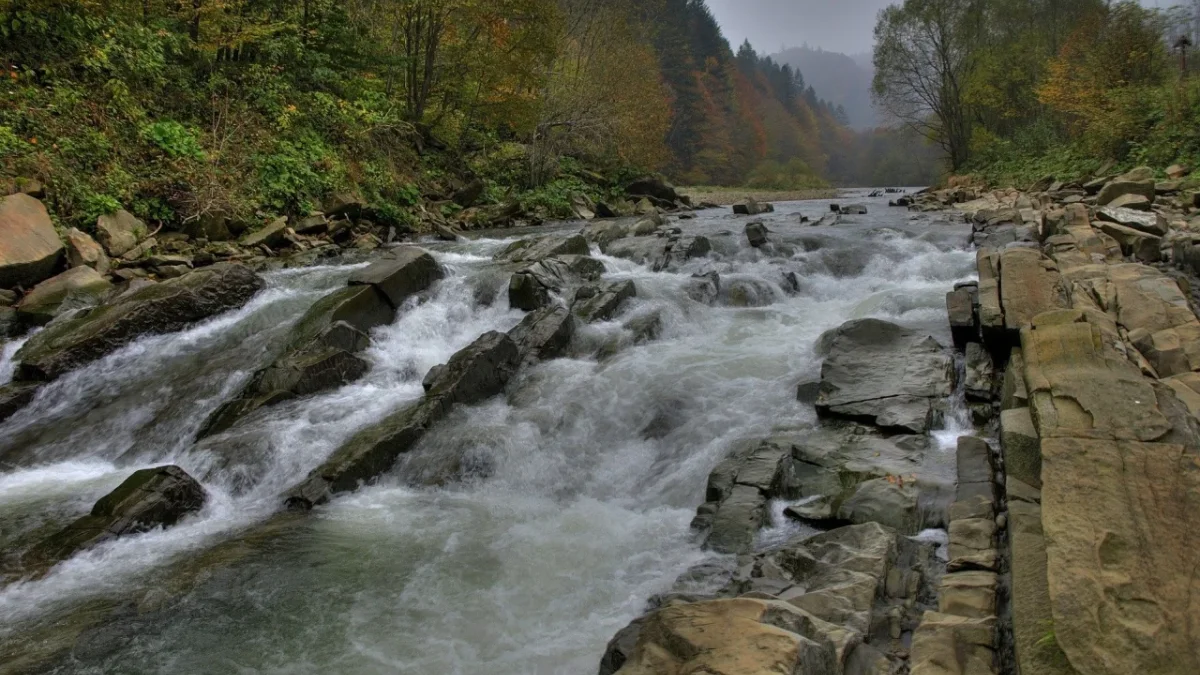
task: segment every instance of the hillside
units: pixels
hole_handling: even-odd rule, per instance
[[[825,99],[836,106],[840,106],[845,110],[849,125],[857,130],[872,129],[880,123],[872,103],[870,91],[873,75],[868,56],[865,63],[860,59],[840,53],[804,46],[788,49],[774,56],[774,60],[790,66],[801,73],[806,83],[811,86]]]

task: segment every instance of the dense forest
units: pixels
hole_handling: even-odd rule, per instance
[[[38,181],[48,187],[47,202],[61,224],[89,227],[99,214],[123,207],[152,222],[178,223],[217,213],[248,217],[257,212],[304,214],[335,194],[351,191],[375,204],[378,218],[415,226],[427,205],[456,210],[449,198],[469,184],[483,184],[481,203],[520,202],[525,209],[548,216],[567,215],[572,194],[600,196],[633,174],[655,169],[682,183],[786,189],[873,180],[877,171],[863,171],[870,144],[860,145],[837,112],[794,69],[758,55],[747,43],[734,52],[702,0],[193,0],[0,0],[0,181]]]
[[[1078,0],[907,0],[882,12],[876,30],[874,95],[880,106],[941,145],[953,171],[980,173],[995,181],[1032,181],[1048,174],[1065,180],[1088,175],[1105,165],[1129,166],[1147,164],[1162,168],[1177,161],[1195,167],[1200,160],[1200,80],[1193,77],[1197,63],[1186,54],[1196,41],[1200,1],[1166,10],[1150,9],[1132,1]]]

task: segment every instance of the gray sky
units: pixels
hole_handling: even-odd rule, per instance
[[[773,54],[783,46],[799,46],[805,43],[813,47],[850,54],[870,51],[873,46],[873,31],[877,12],[894,0],[706,0],[734,49],[747,37],[760,53]]]
[[[774,54],[783,46],[800,46],[805,43],[813,47],[849,54],[868,52],[873,49],[873,32],[878,11],[897,0],[706,0],[734,49],[748,38],[759,53]],[[1165,8],[1177,4],[1181,0],[1139,0],[1144,6]]]

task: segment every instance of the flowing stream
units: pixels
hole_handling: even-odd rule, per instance
[[[271,359],[292,324],[315,300],[344,283],[354,266],[305,268],[269,273],[269,287],[245,307],[178,334],[146,338],[41,390],[35,402],[0,427],[0,549],[18,550],[80,515],[136,469],[175,462],[203,482],[211,497],[203,512],[174,528],[111,542],[59,565],[44,578],[0,588],[0,654],[21,653],[33,630],[52,635],[55,625],[96,603],[122,607],[53,666],[59,673],[376,673],[521,675],[595,672],[607,640],[688,567],[706,559],[688,529],[711,470],[736,441],[804,427],[817,419],[811,406],[796,402],[795,386],[820,374],[813,345],[822,333],[852,318],[877,317],[921,329],[950,344],[943,296],[974,273],[967,228],[938,216],[915,215],[854,193],[871,211],[830,229],[800,225],[798,213],[816,219],[830,210],[826,201],[779,204],[767,220],[776,249],[752,250],[742,232],[747,221],[713,209],[679,225],[712,240],[714,253],[667,274],[603,255],[608,280],[634,279],[640,295],[617,322],[588,327],[577,338],[578,355],[525,369],[503,398],[456,412],[376,484],[338,499],[265,538],[249,536],[280,509],[279,496],[352,434],[421,395],[424,374],[488,330],[509,330],[523,317],[508,307],[503,276],[490,257],[512,239],[427,244],[450,274],[430,294],[373,335],[368,376],[332,393],[261,411],[223,436],[194,442],[204,418]],[[691,274],[717,270],[730,303],[708,306],[688,297]],[[620,321],[655,313],[663,318],[659,339],[635,345]],[[464,480],[422,488],[447,456],[463,457]],[[9,379],[16,342],[0,351],[0,383]],[[795,272],[799,289],[785,289],[785,272]],[[572,231],[578,223],[538,229]]]

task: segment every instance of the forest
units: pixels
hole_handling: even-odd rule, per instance
[[[1194,77],[1197,64],[1187,53],[1199,38],[1200,1],[1162,11],[1135,3],[1098,0],[907,0],[882,11],[876,30],[874,98],[882,109],[942,146],[951,171],[979,173],[993,182],[1037,180],[1050,174],[1064,180],[1090,175],[1104,165],[1165,167],[1175,162],[1195,167],[1200,159],[1200,80]]]
[[[857,137],[800,74],[756,53],[749,43],[734,51],[702,0],[191,0],[0,0],[0,181],[47,184],[47,203],[59,224],[88,228],[99,215],[123,207],[151,222],[181,223],[215,212],[244,218],[256,213],[306,214],[332,195],[352,191],[375,204],[378,217],[402,226],[418,226],[424,208],[459,209],[449,198],[469,184],[483,184],[482,203],[520,202],[525,209],[549,217],[569,215],[572,194],[601,196],[631,176],[657,170],[678,183],[788,189],[914,177],[904,162],[879,162],[881,155],[904,158],[903,142],[887,135]]]

